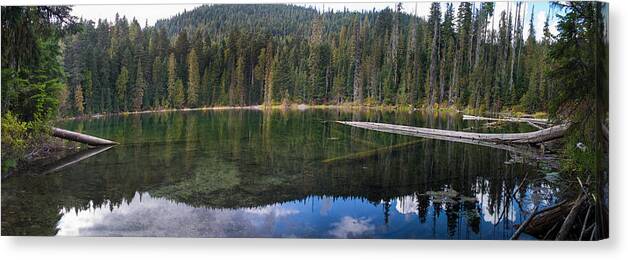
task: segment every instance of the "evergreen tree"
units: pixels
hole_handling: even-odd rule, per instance
[[[74,90],[74,105],[76,113],[80,115],[84,113],[84,100],[82,87],[80,84],[76,86]]]
[[[167,64],[168,66],[168,74],[167,93],[168,95],[167,102],[169,106],[174,107],[175,105],[175,98],[177,91],[176,82],[178,78],[177,76],[176,67],[176,62],[174,53],[170,53]]]
[[[153,101],[153,107],[158,108],[162,106],[163,102],[164,94],[168,94],[163,90],[166,90],[165,85],[163,79],[166,74],[162,69],[163,67],[161,57],[157,56],[153,61],[152,70],[152,78],[151,83],[152,81],[153,95],[149,99]]]
[[[183,108],[185,104],[185,93],[183,83],[181,79],[177,79],[174,86],[173,107],[178,108]]]
[[[198,105],[198,93],[201,82],[200,81],[200,76],[198,59],[195,48],[192,48],[188,56],[188,70],[189,74],[188,78],[189,80],[187,92],[187,106],[194,107]]]
[[[128,71],[126,67],[122,67],[121,72],[120,72],[116,81],[116,102],[117,106],[116,110],[119,111],[127,111],[126,95],[126,91],[128,86],[129,77],[128,75]]]
[[[137,66],[136,81],[134,86],[132,89],[133,93],[132,94],[132,105],[131,107],[133,111],[140,111],[142,108],[143,101],[145,89],[146,89],[146,83],[144,77],[144,71],[142,67],[141,61],[142,60],[138,61]]]

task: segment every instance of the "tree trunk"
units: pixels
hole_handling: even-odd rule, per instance
[[[64,139],[78,142],[86,144],[93,146],[114,145],[119,144],[116,142],[92,136],[71,131],[58,128],[53,128],[53,136]]]
[[[356,127],[378,131],[404,135],[421,137],[439,139],[439,137],[458,139],[465,139],[475,141],[480,141],[494,143],[529,144],[534,144],[553,140],[562,137],[571,124],[567,123],[540,130],[534,132],[518,133],[505,133],[501,134],[489,133],[480,133],[446,130],[406,126],[381,123],[361,122],[337,121],[339,123]]]

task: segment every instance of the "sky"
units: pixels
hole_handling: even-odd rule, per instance
[[[170,5],[162,4],[136,5],[124,5],[74,5],[72,13],[75,16],[96,21],[100,18],[113,21],[117,12],[121,16],[125,16],[129,19],[136,18],[143,28],[146,23],[150,26],[154,25],[157,20],[171,17],[186,10],[191,10],[202,4],[174,4]],[[542,37],[542,29],[546,18],[548,14],[554,15],[557,11],[550,8],[548,2],[524,2],[526,13],[524,28],[524,38],[528,37],[529,19],[534,7],[534,22],[537,40]],[[345,7],[352,11],[372,10],[373,8],[379,10],[389,7],[394,8],[395,2],[382,3],[384,2],[374,3],[359,2],[349,3],[304,3],[293,2],[294,4],[313,7],[319,10],[328,10],[342,11]],[[409,13],[415,13],[416,6],[416,15],[423,17],[428,17],[431,2],[405,2],[403,5],[403,11]],[[514,9],[514,3],[510,2],[496,2],[495,11],[495,28],[497,28],[500,13],[510,7]],[[557,33],[556,28],[557,19],[550,19],[550,29],[554,35]],[[444,2],[440,4],[443,15],[446,3]],[[459,3],[454,3],[455,10]]]

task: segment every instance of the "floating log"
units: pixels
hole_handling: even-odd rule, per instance
[[[53,131],[52,135],[59,138],[78,142],[86,144],[93,146],[114,145],[119,144],[113,141],[92,136],[54,127],[53,126]]]
[[[401,131],[393,129],[383,128],[376,128],[372,125],[365,125],[364,122],[346,122],[338,121],[338,123],[349,125],[372,130],[397,134],[440,140],[463,143],[483,146],[507,151],[519,155],[525,158],[530,158],[536,160],[545,160],[550,157],[541,150],[536,147],[527,145],[499,143],[489,141],[460,138],[459,136],[448,136],[412,131]],[[434,129],[419,128],[425,130],[433,130],[450,132],[455,133],[466,133],[464,132],[460,132]],[[417,129],[416,127],[408,127],[410,128]],[[374,125],[379,123],[370,123]],[[388,125],[392,127],[397,125]]]
[[[489,121],[502,121],[511,122],[528,123],[532,125],[533,126],[538,127],[539,123],[541,125],[548,125],[550,124],[548,119],[525,118],[508,117],[500,118],[494,118],[477,116],[467,115],[463,115],[463,120],[468,120]]]
[[[521,133],[505,133],[501,134],[489,133],[476,133],[426,128],[380,123],[364,122],[336,121],[339,123],[356,127],[383,132],[412,136],[436,139],[456,139],[476,141],[500,144],[506,143],[513,144],[535,144],[553,140],[562,137],[571,124],[568,123],[533,132]]]

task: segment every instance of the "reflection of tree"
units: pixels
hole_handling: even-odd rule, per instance
[[[382,204],[383,204],[384,222],[385,226],[386,225],[389,223],[390,211],[391,203],[390,199],[385,199]]]

